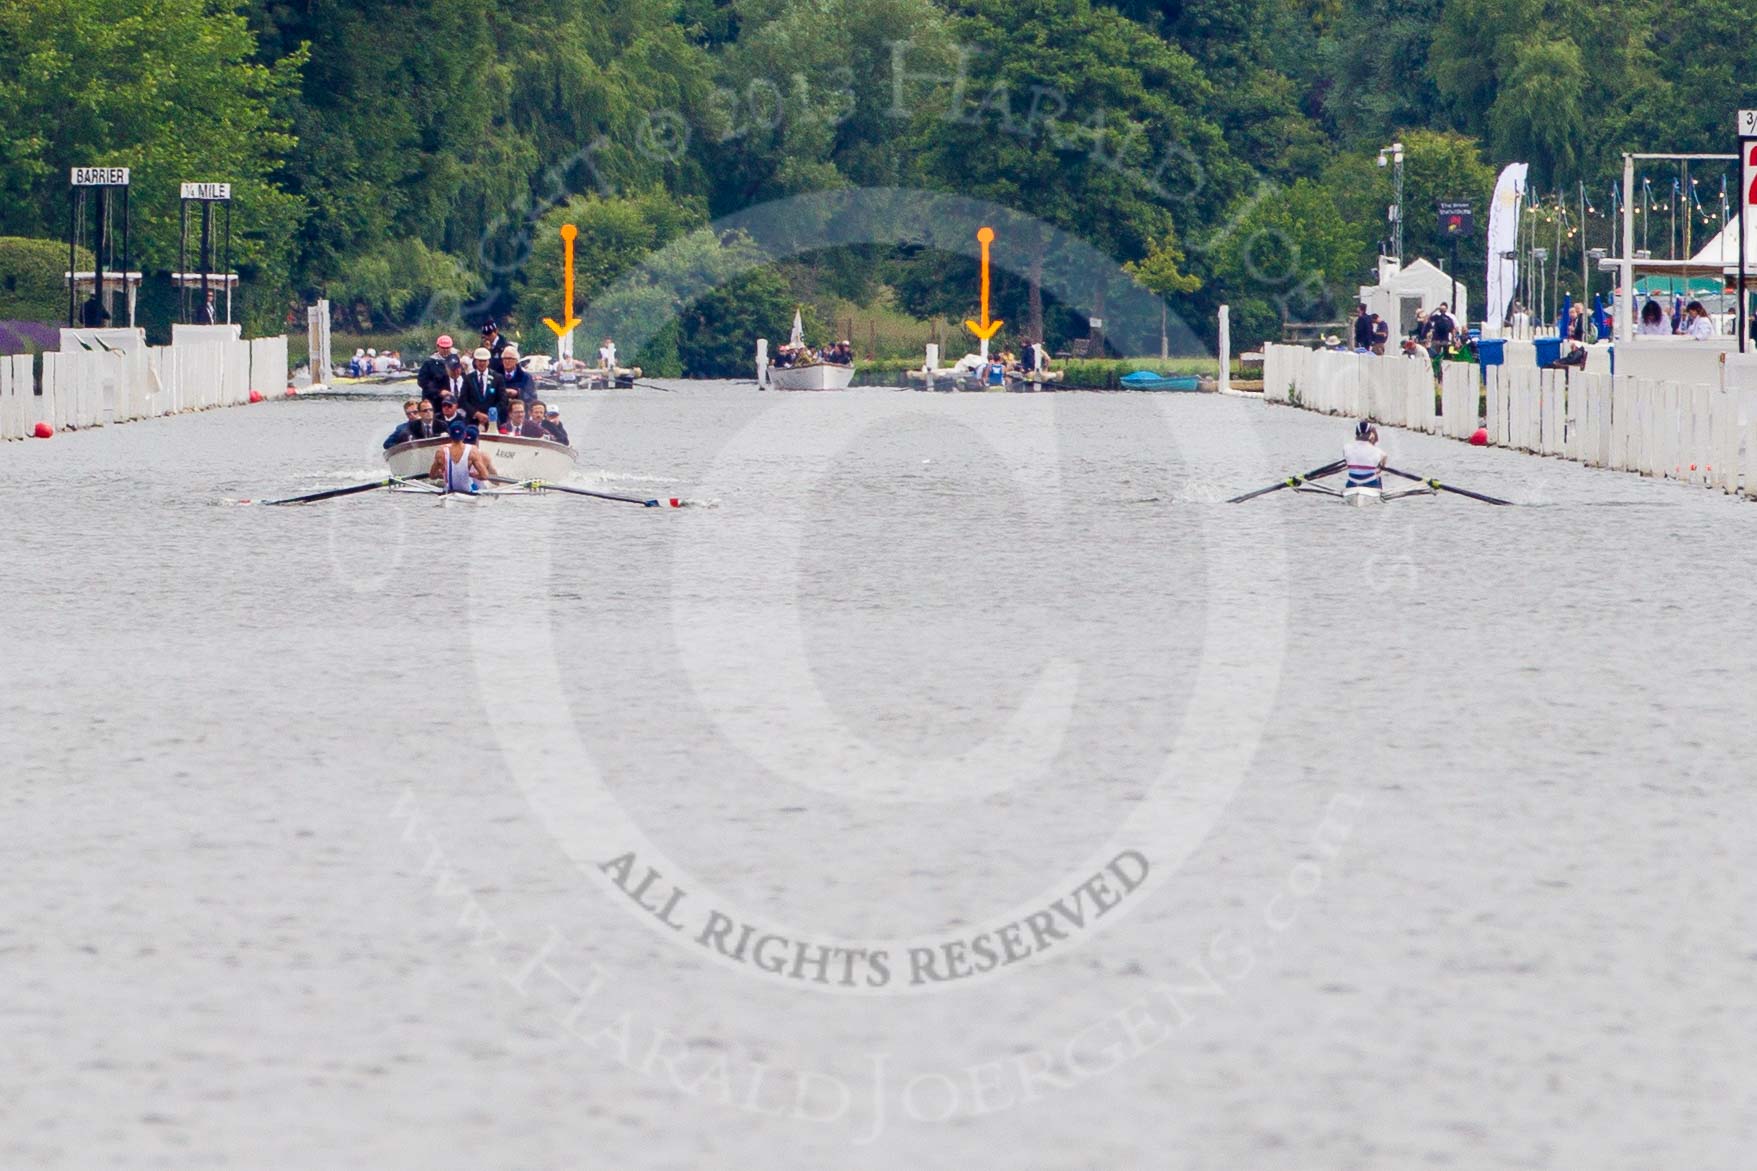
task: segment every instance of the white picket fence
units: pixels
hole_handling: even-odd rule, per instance
[[[1757,363],[1730,357],[1721,364],[1719,385],[1693,385],[1574,371],[1544,370],[1522,364],[1479,368],[1467,363],[1443,363],[1441,384],[1436,388],[1431,363],[1398,355],[1374,356],[1273,345],[1264,348],[1265,399],[1318,411],[1360,418],[1463,440],[1483,426],[1490,444],[1649,476],[1664,477],[1757,498]]]
[[[121,423],[182,412],[248,403],[253,389],[266,397],[281,395],[288,383],[287,340],[284,336],[250,340],[207,341],[157,348],[66,350],[42,354],[41,394],[37,394],[31,355],[0,356],[0,440],[28,438],[39,421],[50,424],[57,431]]]
[[[1394,426],[1466,439],[1478,428],[1478,377],[1476,367],[1458,363],[1442,364],[1443,378],[1437,386],[1430,361],[1402,357],[1313,350],[1296,346],[1270,345],[1265,347],[1264,376],[1266,398],[1326,413],[1373,419]]]

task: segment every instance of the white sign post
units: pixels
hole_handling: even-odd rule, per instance
[[[1757,110],[1740,110],[1737,115],[1740,179],[1738,211],[1739,216],[1737,297],[1736,328],[1738,332],[1739,353],[1747,352],[1750,331],[1747,320],[1746,290],[1747,272],[1747,219],[1751,208],[1757,201],[1753,191],[1757,186]]]
[[[125,167],[73,167],[71,173],[71,185],[75,187],[125,187],[130,185],[130,169]]]

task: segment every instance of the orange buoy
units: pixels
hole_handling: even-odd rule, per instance
[[[48,422],[37,422],[33,430],[33,437],[40,439],[47,439],[52,437],[55,433],[54,429]]]

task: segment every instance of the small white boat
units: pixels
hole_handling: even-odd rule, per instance
[[[1345,485],[1341,491],[1341,498],[1344,504],[1359,507],[1365,507],[1382,503],[1384,496],[1383,489],[1376,487]]]
[[[776,390],[791,391],[813,391],[844,390],[850,387],[855,371],[853,366],[819,362],[807,365],[784,367],[769,367],[768,374],[771,386]]]
[[[575,449],[550,440],[508,435],[484,434],[479,438],[479,447],[503,477],[520,481],[562,482],[570,478],[577,467],[579,456]],[[451,441],[442,437],[401,444],[385,451],[385,459],[392,476],[412,478],[424,475],[430,470],[435,450]]]

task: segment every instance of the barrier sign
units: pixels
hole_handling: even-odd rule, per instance
[[[72,171],[72,187],[97,187],[102,186],[125,187],[130,184],[130,169],[125,167],[74,167]]]
[[[231,185],[227,183],[212,183],[186,182],[181,184],[181,199],[188,201],[222,202],[231,200]]]

